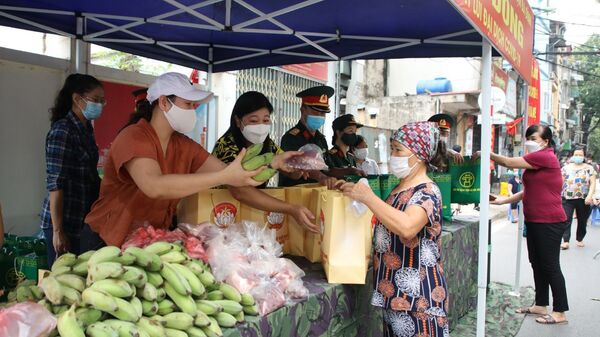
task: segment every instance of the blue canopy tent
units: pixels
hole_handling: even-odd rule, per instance
[[[59,34],[114,49],[207,71],[214,72],[297,63],[359,59],[438,57],[482,57],[482,111],[490,111],[492,53],[499,55],[479,32],[448,0],[407,0],[375,1],[353,0],[280,0],[276,1],[244,0],[145,0],[111,1],[67,0],[56,1],[41,0],[0,0],[0,25]],[[485,324],[487,249],[489,203],[488,198],[490,186],[482,183],[479,244],[478,305],[477,336],[485,336]],[[484,113],[482,117],[482,163],[489,162],[491,142],[491,116]],[[489,177],[490,165],[481,165],[481,177]]]

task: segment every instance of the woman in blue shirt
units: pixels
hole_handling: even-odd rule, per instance
[[[99,117],[106,102],[102,85],[96,78],[83,74],[70,74],[55,99],[54,105],[50,110],[51,118],[51,126],[46,138],[46,186],[48,193],[43,203],[41,215],[41,224],[48,249],[48,262],[51,266],[56,257],[66,252],[79,253],[80,233],[86,216],[99,193],[100,179],[97,172],[98,152],[91,121]]]

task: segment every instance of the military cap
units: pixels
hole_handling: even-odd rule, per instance
[[[454,122],[452,117],[446,114],[441,113],[431,116],[428,120],[429,122],[433,122],[437,123],[439,128],[442,129],[449,129],[453,126]]]
[[[328,113],[330,112],[329,103],[329,98],[333,96],[334,92],[334,88],[327,86],[316,86],[297,93],[296,96],[302,99],[302,104],[310,107],[315,110],[322,112]]]
[[[363,124],[357,123],[355,120],[354,116],[351,114],[345,114],[335,119],[332,124],[333,130],[342,130],[348,126],[352,126],[353,125],[359,128],[363,127]]]

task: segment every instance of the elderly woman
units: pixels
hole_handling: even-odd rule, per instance
[[[526,140],[525,145],[528,153],[523,157],[507,157],[492,153],[490,158],[500,165],[513,169],[525,169],[522,178],[523,190],[508,198],[496,199],[492,204],[503,204],[514,203],[522,200],[527,234],[527,245],[529,257],[533,272],[536,293],[534,306],[518,309],[517,313],[538,315],[537,322],[541,324],[558,324],[567,322],[565,311],[569,311],[565,281],[560,265],[560,242],[566,228],[566,215],[562,205],[561,195],[563,182],[560,165],[554,151],[554,143],[551,129],[547,126],[533,125],[526,130]],[[549,288],[553,292],[553,312],[548,314],[547,307],[549,303]]]
[[[395,132],[391,139],[390,171],[402,180],[385,202],[380,199],[364,184],[345,183],[341,187],[344,194],[367,205],[377,218],[374,242],[375,251],[374,258],[375,289],[372,299],[373,305],[384,309],[384,326],[385,336],[448,336],[447,305],[447,286],[443,270],[440,264],[440,255],[442,220],[442,201],[439,187],[426,176],[429,165],[436,163],[441,159],[442,154],[438,152],[439,144],[439,130],[434,122],[418,122],[405,125]]]

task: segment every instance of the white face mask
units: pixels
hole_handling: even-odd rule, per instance
[[[532,153],[540,150],[541,148],[540,144],[532,140],[527,140],[524,145],[525,145],[527,153]]]
[[[184,109],[177,106],[169,100],[171,104],[171,108],[165,112],[163,111],[166,118],[173,130],[177,131],[181,133],[186,133],[190,132],[194,129],[196,122],[196,111],[193,109]]]
[[[250,143],[255,144],[263,143],[269,134],[271,125],[269,124],[254,124],[250,125],[246,125],[241,132],[242,134]]]
[[[409,159],[414,156],[414,154],[408,157],[398,157],[392,156],[389,162],[391,173],[395,175],[397,178],[401,179],[406,177],[410,174],[412,170],[416,165],[416,163],[411,167],[409,164]]]
[[[364,160],[367,158],[368,154],[368,148],[358,148],[360,149],[355,149],[354,152],[355,157],[360,160]]]

